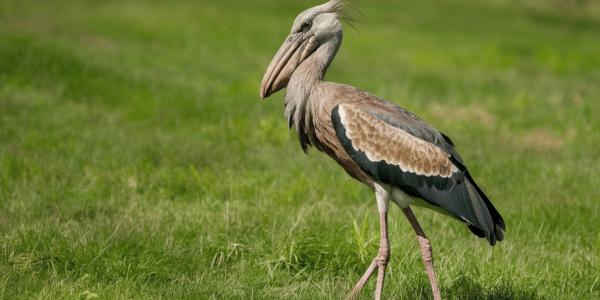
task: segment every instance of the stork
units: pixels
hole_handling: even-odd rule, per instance
[[[434,299],[442,299],[434,270],[431,244],[412,211],[411,205],[423,206],[437,210],[466,224],[473,234],[486,239],[493,246],[504,237],[505,221],[472,177],[450,138],[437,130],[418,117],[395,104],[348,85],[324,81],[325,74],[341,45],[343,35],[342,22],[345,4],[343,0],[331,0],[326,3],[306,10],[296,17],[290,33],[268,67],[260,86],[260,97],[264,99],[285,87],[285,113],[290,129],[294,126],[304,153],[311,146],[333,158],[348,174],[373,190],[380,218],[380,241],[378,253],[347,297],[356,298],[367,282],[377,270],[375,299],[381,299],[387,266],[390,258],[390,243],[388,238],[387,217],[390,200],[401,208],[415,232],[431,287]]]

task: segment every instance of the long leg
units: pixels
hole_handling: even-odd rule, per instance
[[[386,269],[389,261],[390,255],[390,248],[388,236],[387,223],[387,212],[385,213],[380,213],[380,229],[381,233],[380,242],[380,247],[378,255],[376,258],[378,265],[378,274],[375,292],[375,299],[380,300],[382,296],[384,282]]]
[[[365,285],[372,276],[377,269],[378,271],[377,282],[375,292],[375,299],[380,300],[382,295],[385,277],[385,273],[390,256],[390,249],[387,226],[387,212],[389,200],[389,193],[382,187],[376,185],[376,196],[380,218],[380,244],[378,254],[367,269],[363,276],[359,280],[351,292],[346,299],[356,299]]]
[[[431,245],[429,241],[417,220],[414,214],[411,209],[408,207],[403,209],[404,214],[405,214],[413,228],[417,236],[420,245],[422,257],[429,279],[431,286],[433,294],[435,300],[441,300],[441,295],[438,286],[436,276],[434,271],[432,249]]]

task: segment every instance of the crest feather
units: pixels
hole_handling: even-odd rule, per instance
[[[330,0],[328,3],[330,12],[334,12],[337,13],[342,11],[344,6],[346,4],[344,0]]]
[[[357,20],[358,16],[363,16],[362,12],[345,0],[331,0],[326,3],[328,12],[336,13],[341,20],[347,23],[356,30],[355,24]]]

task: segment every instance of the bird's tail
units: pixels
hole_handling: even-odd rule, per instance
[[[505,223],[502,217],[485,194],[479,187],[467,171],[465,181],[466,187],[475,217],[478,224],[469,224],[469,229],[476,235],[482,238],[486,237],[492,247],[498,241],[502,241],[504,238],[504,232],[506,229]]]

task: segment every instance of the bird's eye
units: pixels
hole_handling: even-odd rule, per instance
[[[312,24],[312,21],[308,20],[306,21],[302,24],[301,31],[303,31],[303,32],[311,28]]]

